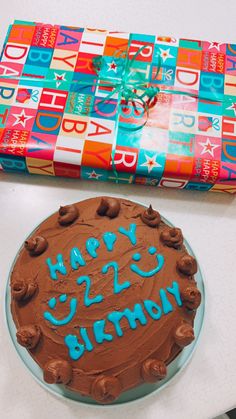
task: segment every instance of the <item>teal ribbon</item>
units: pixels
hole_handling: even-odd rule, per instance
[[[131,60],[128,59],[127,52],[120,51],[123,55],[117,58],[119,50],[114,53],[113,58],[118,68],[119,66],[119,58],[125,59],[125,66],[123,63],[123,68],[121,80],[116,80],[110,77],[104,78],[102,83],[98,82],[98,87],[110,87],[114,89],[96,104],[108,102],[114,95],[118,93],[118,107],[122,108],[121,101],[124,100],[127,105],[129,101],[134,104],[137,102],[143,106],[145,116],[145,121],[141,124],[135,127],[129,126],[122,126],[121,129],[129,131],[137,131],[144,127],[148,121],[149,111],[153,106],[154,100],[160,93],[164,93],[188,96],[198,98],[198,95],[185,91],[174,89],[161,89],[157,86],[153,86],[153,82],[157,80],[160,70],[161,70],[163,61],[159,53],[158,56],[158,61],[156,67],[156,71],[151,81],[143,80],[139,71],[132,67],[137,57],[147,46],[142,46],[135,54]],[[103,56],[93,57],[93,66],[98,78],[102,68],[106,63]],[[140,79],[139,81],[133,80],[134,76]],[[218,100],[209,99],[204,97],[205,100],[218,101]],[[77,82],[81,84],[85,82]],[[120,110],[118,109],[118,115]]]
[[[114,61],[118,68],[122,65],[123,69],[120,81],[110,77],[102,78],[102,82],[98,82],[98,87],[111,87],[113,90],[97,103],[97,105],[109,101],[114,95],[118,94],[118,106],[115,133],[115,139],[117,138],[118,128],[126,131],[133,132],[142,129],[147,123],[149,115],[149,110],[155,105],[158,94],[163,93],[183,95],[198,98],[198,96],[189,92],[179,90],[165,89],[161,89],[157,86],[153,86],[152,83],[157,80],[160,71],[162,67],[162,59],[159,53],[156,67],[156,71],[151,81],[143,80],[142,75],[139,71],[134,68],[132,68],[138,55],[147,47],[143,45],[135,54],[131,60],[129,60],[128,53],[124,51],[117,50],[113,56]],[[122,101],[124,99],[126,106],[130,101],[135,108],[135,103],[137,103],[143,107],[143,114],[146,118],[141,124],[133,126],[130,124],[126,126],[119,123],[119,116],[122,111]],[[97,57],[93,58],[93,66],[98,78],[103,67],[103,66],[107,64],[102,55]],[[116,141],[114,141],[111,155],[112,165],[112,169],[116,179],[115,181],[117,184],[119,179],[114,160],[115,157]],[[137,82],[134,77],[139,78]],[[125,58],[125,65],[123,62]],[[82,82],[77,83],[82,84]]]

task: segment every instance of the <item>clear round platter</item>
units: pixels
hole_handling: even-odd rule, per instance
[[[184,348],[180,354],[167,366],[167,375],[165,379],[153,384],[144,384],[131,390],[122,393],[120,397],[110,405],[106,405],[106,407],[114,405],[136,401],[136,400],[147,396],[154,392],[159,392],[166,387],[175,376],[180,373],[190,360],[198,344],[204,318],[205,304],[205,297],[204,284],[200,267],[198,264],[198,273],[194,276],[202,296],[202,301],[200,306],[197,311],[194,323],[194,327],[195,339],[192,344]],[[41,369],[29,354],[27,350],[18,344],[16,338],[16,328],[12,318],[10,306],[11,302],[10,281],[11,272],[18,256],[17,254],[11,268],[6,287],[5,302],[5,310],[7,327],[13,344],[19,356],[30,373],[43,388],[57,396],[78,402],[92,405],[101,406],[93,400],[91,398],[82,396],[78,393],[71,391],[62,385],[56,384],[47,384],[43,379],[43,373]],[[187,241],[184,239],[184,244],[189,254],[193,256],[197,259],[193,251]],[[162,216],[163,221],[170,226],[174,226],[171,223]]]

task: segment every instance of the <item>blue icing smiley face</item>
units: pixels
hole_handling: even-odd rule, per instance
[[[154,256],[155,254],[155,258],[157,262],[157,266],[154,268],[148,271],[143,271],[136,263],[132,263],[129,268],[134,272],[140,276],[144,278],[150,278],[161,270],[164,264],[164,259],[163,255],[157,253],[157,249],[155,247],[151,246],[150,248],[149,246],[148,252],[149,254]],[[135,253],[132,258],[135,262],[139,262],[141,259],[141,254],[139,253]]]
[[[74,317],[76,313],[77,307],[77,299],[75,298],[71,298],[69,305],[69,312],[67,316],[62,319],[57,319],[51,312],[47,311],[44,312],[44,318],[49,321],[49,322],[55,326],[62,326],[68,324]],[[57,299],[54,297],[48,301],[48,305],[51,310],[55,310],[57,303]],[[67,294],[61,294],[58,299],[60,303],[65,303],[67,300]]]

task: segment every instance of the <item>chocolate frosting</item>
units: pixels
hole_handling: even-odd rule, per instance
[[[98,402],[103,404],[110,403],[116,399],[120,395],[122,388],[120,383],[118,379],[114,376],[107,376],[99,375],[94,381],[92,385],[91,392],[92,397]]]
[[[79,214],[78,208],[74,205],[69,205],[65,206],[61,206],[59,209],[59,214],[58,221],[60,225],[65,226],[71,224],[78,218]]]
[[[160,224],[161,220],[160,213],[154,210],[153,209],[151,205],[150,205],[148,209],[147,209],[141,213],[141,218],[144,223],[151,227],[156,227]]]
[[[186,275],[194,275],[197,271],[197,263],[195,258],[187,254],[182,256],[181,257],[177,262],[177,267],[181,273],[185,274]]]
[[[174,335],[175,341],[178,346],[182,348],[190,344],[191,344],[195,337],[194,336],[194,331],[192,325],[186,322],[183,322],[177,326],[175,330]]]
[[[44,379],[47,383],[52,384],[57,383],[68,384],[70,381],[72,377],[72,368],[69,362],[65,360],[57,359],[53,359],[49,361],[48,361],[44,367]]]
[[[33,237],[25,241],[25,248],[29,253],[32,256],[37,256],[41,254],[47,249],[48,243],[45,237],[41,236],[35,236],[37,237]]]
[[[194,310],[198,308],[201,302],[201,294],[199,290],[198,290],[196,286],[189,286],[182,290],[181,295],[183,303],[187,309]]]
[[[12,285],[22,281],[19,286],[11,287],[12,297],[11,308],[14,321],[16,325],[18,342],[27,348],[34,359],[43,370],[45,379],[49,382],[61,381],[70,389],[92,397],[101,403],[111,403],[120,393],[147,381],[164,378],[166,371],[165,367],[173,360],[187,343],[193,339],[193,326],[195,311],[187,310],[185,304],[178,306],[173,295],[168,293],[168,299],[175,309],[157,320],[147,316],[148,322],[144,327],[138,322],[135,331],[130,328],[126,318],[121,318],[120,325],[123,331],[123,337],[116,336],[112,322],[106,323],[106,332],[114,337],[111,342],[96,343],[93,333],[93,326],[95,321],[106,318],[113,310],[122,311],[128,308],[132,310],[137,303],[143,304],[143,300],[151,300],[160,305],[159,291],[171,286],[172,282],[176,281],[186,301],[190,301],[188,287],[197,288],[193,275],[183,275],[176,267],[179,260],[187,254],[182,241],[182,235],[179,229],[174,230],[176,234],[170,235],[170,228],[161,220],[156,229],[143,222],[140,215],[147,211],[144,207],[128,200],[102,197],[87,200],[74,204],[72,213],[80,215],[67,225],[58,223],[58,211],[47,219],[36,229],[33,237],[44,237],[49,244],[42,254],[32,258],[30,252],[23,246],[15,263],[11,278]],[[76,335],[81,343],[80,332],[81,326],[86,329],[93,347],[93,351],[85,351],[82,357],[76,361],[71,358],[64,340],[67,334]],[[152,270],[157,264],[155,255],[148,253],[148,249],[155,247],[163,256],[165,263],[159,273],[147,278],[138,275],[130,269],[134,253],[140,253],[141,259],[134,263],[144,271]],[[68,315],[70,299],[77,297],[78,303],[76,316],[67,324],[56,326],[44,319],[44,312],[50,310],[59,320]],[[102,274],[102,267],[110,261],[117,261],[119,265],[119,280],[121,284],[128,280],[131,286],[115,295],[113,273]],[[58,280],[51,279],[46,261],[48,257],[55,263],[58,254],[62,254],[67,271],[66,275],[58,274]],[[103,301],[88,307],[84,305],[85,284],[77,285],[77,278],[86,275],[91,278],[90,298],[94,298],[100,294],[104,297]],[[80,250],[86,264],[75,270],[70,267],[70,250],[76,246]],[[37,278],[38,290],[26,303],[19,303],[17,294],[19,289],[19,299],[24,297],[29,278]],[[86,250],[86,240],[92,237],[100,241],[100,246],[97,250],[98,258],[93,258]],[[113,232],[118,236],[113,251],[109,252],[103,240],[104,232]],[[137,243],[132,245],[127,236],[118,232],[120,227],[128,230],[131,223],[135,223]],[[48,303],[53,296],[58,300],[54,311],[49,308]],[[67,294],[68,300],[60,303],[59,296],[63,294]],[[109,204],[105,211],[104,202]]]
[[[39,341],[41,336],[41,331],[39,326],[33,324],[29,324],[29,325],[22,326],[18,328],[16,335],[18,343],[22,346],[26,347],[27,349],[31,349],[35,348]]]
[[[165,378],[166,374],[167,374],[167,370],[166,366],[164,362],[156,359],[148,358],[150,359],[145,360],[142,365],[142,369],[141,373],[144,381],[150,383],[152,383]]]
[[[120,203],[118,199],[112,198],[102,198],[100,203],[97,209],[97,214],[101,216],[103,216],[105,215],[110,218],[114,218],[118,216],[120,209]]]
[[[16,278],[11,284],[11,292],[14,299],[18,301],[29,300],[35,293],[38,287],[37,283],[33,280],[18,279]]]
[[[160,236],[163,243],[164,244],[169,247],[178,248],[183,245],[183,237],[182,232],[180,228],[172,227],[174,228],[166,228],[161,232],[161,236]]]

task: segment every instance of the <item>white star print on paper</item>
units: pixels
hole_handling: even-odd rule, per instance
[[[157,156],[157,154],[156,154],[151,157],[149,156],[145,153],[146,162],[143,163],[139,166],[147,167],[148,171],[149,174],[153,168],[156,167],[161,167],[161,165],[160,164],[156,162]]]
[[[102,175],[95,172],[95,170],[91,171],[93,172],[89,172],[85,173],[87,174],[89,179],[100,179],[98,178],[103,176]]]
[[[117,73],[117,66],[114,61],[110,63],[107,63],[108,67],[109,67],[107,71],[115,71],[113,72]]]
[[[54,76],[55,76],[53,80],[56,80],[56,86],[59,87],[62,82],[62,81],[66,81],[66,73],[60,74],[59,74],[55,72],[54,71]]]
[[[228,107],[227,106],[227,110],[228,110],[232,109],[234,112],[235,117],[236,115],[236,102],[234,103],[232,103],[232,105]]]
[[[20,124],[21,124],[24,129],[26,126],[26,122],[32,118],[33,118],[32,114],[31,116],[25,114],[25,110],[23,108],[20,114],[12,114],[16,119],[14,123],[11,125],[14,126]]]
[[[215,42],[211,42],[208,48],[209,49],[215,49],[213,48],[217,49],[218,52],[220,52],[220,45],[221,47],[222,43]]]
[[[220,147],[220,145],[214,144],[211,143],[209,138],[207,138],[205,143],[201,142],[198,143],[203,147],[203,150],[201,151],[201,155],[207,153],[209,153],[214,159],[214,150],[219,147]]]
[[[170,48],[166,49],[159,48],[161,52],[160,55],[164,63],[165,63],[165,61],[169,58],[174,58],[174,56],[170,54]]]

